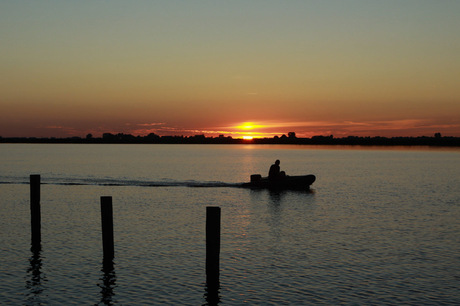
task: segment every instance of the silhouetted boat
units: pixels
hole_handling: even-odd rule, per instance
[[[263,177],[259,174],[252,174],[251,177],[251,181],[247,183],[243,183],[242,186],[248,188],[261,188],[282,190],[283,189],[308,190],[310,186],[316,179],[315,175],[293,176],[289,176],[281,177],[277,179],[273,180],[269,180],[268,177]]]

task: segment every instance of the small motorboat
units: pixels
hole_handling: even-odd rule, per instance
[[[289,189],[294,190],[309,190],[310,186],[316,179],[315,175],[291,176],[285,176],[279,177],[275,179],[270,179],[267,177],[263,177],[259,174],[253,174],[250,178],[250,182],[241,184],[243,187],[256,189],[263,188],[277,190]]]

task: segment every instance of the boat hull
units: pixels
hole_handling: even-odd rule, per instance
[[[309,174],[311,175],[297,176],[287,176],[274,180],[270,180],[266,177],[260,178],[256,180],[251,180],[251,182],[245,183],[244,182],[242,186],[246,188],[263,189],[284,190],[282,189],[301,190],[309,190],[310,186],[316,179],[315,175]]]

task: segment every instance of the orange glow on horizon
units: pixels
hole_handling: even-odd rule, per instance
[[[237,138],[241,138],[245,140],[252,140],[255,138],[261,138],[272,137],[275,135],[272,133],[267,133],[265,130],[270,126],[260,123],[247,121],[249,122],[243,122],[229,127],[229,133],[233,137]]]
[[[297,138],[309,138],[318,135],[339,137],[356,136],[380,136],[384,137],[425,136],[430,136],[434,135],[434,131],[442,133],[443,136],[456,136],[456,134],[452,135],[448,130],[458,129],[459,125],[453,123],[430,121],[418,119],[402,119],[400,120],[360,121],[291,121],[287,120],[283,121],[270,120],[262,121],[248,121],[226,124],[219,126],[192,128],[177,126],[172,126],[165,122],[154,122],[128,125],[131,129],[121,129],[113,133],[122,132],[145,136],[150,133],[154,133],[161,136],[170,136],[181,135],[185,136],[204,135],[207,137],[229,137],[246,140],[279,137],[284,135],[289,137],[289,133],[294,133]],[[101,130],[98,132],[111,132],[106,130]]]

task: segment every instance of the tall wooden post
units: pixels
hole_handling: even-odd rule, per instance
[[[114,245],[113,222],[113,217],[112,200],[112,196],[101,196],[101,213],[102,233],[103,251],[103,255],[104,261],[111,261],[114,257]]]
[[[216,290],[219,286],[219,267],[220,245],[221,219],[221,211],[220,207],[206,207],[206,279],[208,290]]]
[[[39,251],[41,248],[41,220],[40,197],[40,175],[35,174],[30,176],[30,200],[31,222],[31,243],[33,251]]]

